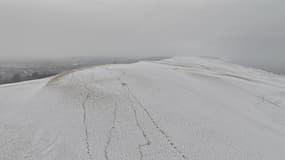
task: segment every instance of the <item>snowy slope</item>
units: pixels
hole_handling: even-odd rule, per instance
[[[0,160],[142,160],[281,160],[285,160],[285,78],[271,73],[230,64],[215,59],[191,58],[176,58],[153,62],[141,62],[132,64],[116,65],[108,65],[73,71],[46,79],[0,86]]]

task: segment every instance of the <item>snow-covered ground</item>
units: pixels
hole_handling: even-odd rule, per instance
[[[176,58],[153,62],[140,62],[132,64],[108,65],[68,72],[48,79],[38,80],[0,86],[0,160],[159,160],[285,160],[285,78],[274,74],[223,62],[217,59],[189,58]]]

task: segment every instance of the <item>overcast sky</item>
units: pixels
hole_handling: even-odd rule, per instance
[[[168,56],[177,55],[183,56],[198,55],[215,56],[254,65],[259,65],[285,73],[285,18],[285,0],[0,0],[0,58],[73,56],[155,56],[164,55]]]

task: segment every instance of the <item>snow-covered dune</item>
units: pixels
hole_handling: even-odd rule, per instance
[[[132,64],[108,65],[68,72],[51,78],[0,86],[0,160],[142,160],[281,160],[285,160],[285,78],[274,74],[223,62],[217,59],[201,58],[175,58],[153,62],[140,62]]]

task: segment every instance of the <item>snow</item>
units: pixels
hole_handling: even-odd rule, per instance
[[[227,63],[217,59],[175,57],[170,59],[152,62],[141,62],[130,64],[107,65],[68,72],[50,78],[0,86],[0,160],[6,160],[137,160],[258,160],[285,160],[285,78],[268,72]]]

